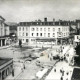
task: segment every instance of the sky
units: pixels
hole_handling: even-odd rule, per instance
[[[0,15],[5,18],[7,22],[19,22],[26,21],[24,22],[29,21],[34,21],[40,19],[43,21],[46,16],[48,19],[48,21],[52,21],[53,19],[58,20],[60,19],[65,20],[71,20],[80,19],[80,0],[0,0]]]

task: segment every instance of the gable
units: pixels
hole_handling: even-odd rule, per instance
[[[0,21],[5,21],[5,20],[1,15],[0,17]]]

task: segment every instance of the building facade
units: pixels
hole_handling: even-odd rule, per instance
[[[9,32],[9,25],[8,27],[5,23],[5,19],[1,16],[0,17],[0,46],[5,46],[8,38]]]
[[[0,80],[4,80],[7,76],[11,74],[13,69],[13,60],[8,58],[0,58]]]
[[[1,16],[0,17],[0,46],[2,46],[6,44],[5,37],[4,38],[5,34],[5,26],[4,28],[5,24],[4,23],[5,19]]]
[[[69,29],[69,28],[68,24],[63,23],[65,24],[60,24],[62,23],[58,21],[57,23],[57,21],[55,22],[51,21],[53,22],[48,22],[47,19],[44,19],[44,22],[40,21],[32,22],[20,22],[18,27],[17,28],[18,39],[21,39],[22,41],[22,43],[34,44],[38,43],[36,44],[42,44],[40,43],[45,44],[55,44],[62,43],[63,40],[69,38],[69,32],[70,34]]]

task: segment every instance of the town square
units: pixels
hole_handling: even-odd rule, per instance
[[[79,6],[80,1],[79,0],[75,1],[69,0],[44,0],[38,1],[40,0],[3,0],[5,1],[0,0],[0,45],[0,80],[80,80],[80,19],[79,14],[80,8],[79,10],[80,4]]]

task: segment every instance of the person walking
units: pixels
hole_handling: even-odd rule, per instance
[[[60,80],[64,80],[63,79],[62,75]]]

